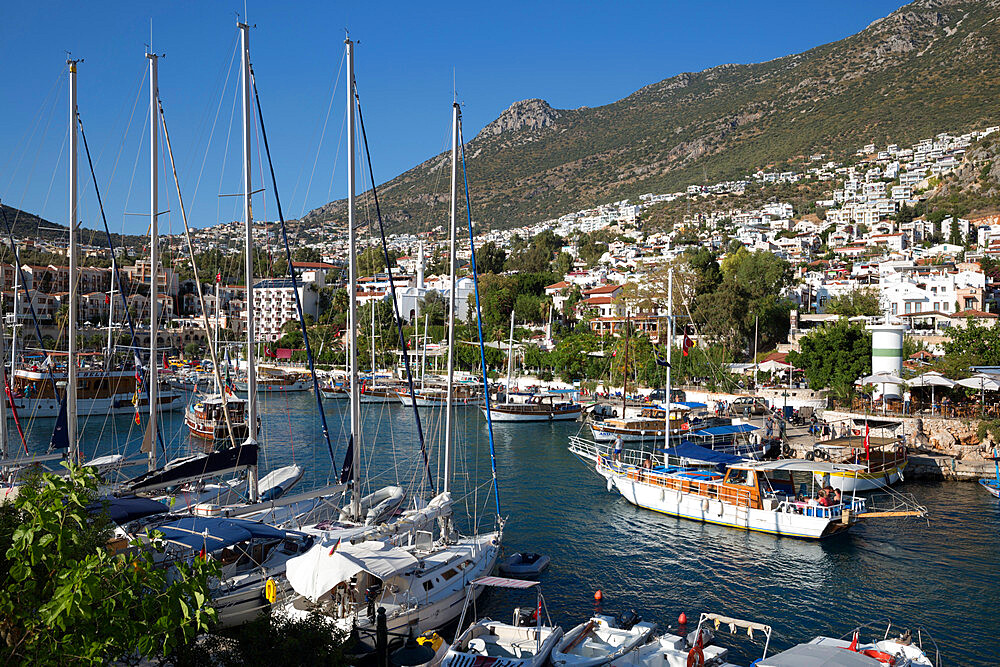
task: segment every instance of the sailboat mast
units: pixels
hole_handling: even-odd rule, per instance
[[[668,342],[666,354],[667,369],[666,370],[666,400],[665,423],[665,448],[669,450],[670,444],[670,426],[672,379],[671,352],[673,340],[673,271],[671,267],[668,271],[668,320],[667,324],[668,332]]]
[[[507,397],[505,402],[511,402],[510,396],[512,392],[513,378],[513,344],[515,321],[515,313],[512,307],[511,315],[510,330],[508,352],[508,361],[506,385],[506,389]]]
[[[249,50],[249,26],[244,23],[238,23],[241,35],[242,57],[242,103],[243,125],[243,208],[245,228],[245,269],[246,287],[245,298],[247,317],[247,438],[244,444],[257,445],[257,395],[255,357],[255,341],[253,279],[253,266],[254,252],[252,226],[251,140],[250,73]],[[248,489],[251,503],[258,501],[257,468],[255,464],[249,471]]]
[[[624,334],[624,340],[625,344],[623,362],[623,386],[622,399],[623,403],[622,418],[624,419],[626,415],[627,403],[628,362],[629,350],[629,334],[630,320],[626,305],[625,329]]]
[[[78,166],[77,162],[78,146],[77,115],[77,60],[69,59],[67,63],[69,67],[70,122],[69,135],[69,300],[67,380],[65,397],[67,406],[67,435],[69,446],[69,458],[75,464],[78,460],[77,423],[77,360],[76,334],[78,269],[76,247],[77,243],[78,205]]]
[[[16,368],[16,357],[18,321],[18,312],[19,268],[16,254],[13,258],[14,272],[13,299],[13,318],[11,330],[12,339],[11,340],[10,367],[12,374]]]
[[[451,285],[449,297],[448,324],[447,385],[445,430],[444,467],[444,478],[442,490],[447,493],[450,489],[452,470],[453,433],[452,416],[454,399],[453,394],[455,327],[455,315],[457,296],[456,235],[457,214],[458,132],[460,108],[457,102],[453,102],[452,126],[451,195],[450,222],[450,275]]]
[[[418,343],[421,351],[420,374],[421,391],[425,390],[426,366],[426,356],[428,336],[428,315],[425,314],[424,330],[423,334]],[[417,396],[413,396],[414,403]]]
[[[149,469],[153,470],[157,467],[156,443],[158,411],[158,362],[157,358],[158,318],[158,273],[159,263],[158,240],[158,120],[157,109],[158,87],[157,73],[158,55],[147,52],[146,56],[149,61],[150,121],[150,291],[149,295],[150,319],[148,382],[149,423],[147,427],[152,436],[148,453]]]
[[[6,368],[3,361],[6,356],[6,343],[5,338],[6,332],[2,317],[0,317],[0,460],[7,459],[9,455],[8,430],[7,417],[7,400],[5,393],[8,382]],[[15,371],[12,363],[11,372]]]
[[[348,195],[349,279],[349,309],[348,328],[350,369],[349,373],[350,405],[350,429],[353,455],[352,472],[351,516],[356,519],[360,519],[361,482],[360,478],[361,462],[361,436],[360,401],[358,377],[357,332],[357,277],[355,213],[355,116],[354,43],[349,39],[345,40],[347,67],[348,91],[347,125],[348,143],[347,159]]]

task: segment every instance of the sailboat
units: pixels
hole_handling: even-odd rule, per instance
[[[495,423],[521,423],[559,421],[574,421],[582,415],[582,405],[573,401],[567,401],[561,394],[551,393],[540,393],[528,395],[517,401],[518,394],[514,391],[513,368],[513,343],[515,316],[512,308],[511,317],[506,389],[503,402],[491,404],[492,417]],[[486,406],[481,408],[485,414]]]
[[[442,492],[428,503],[426,510],[413,510],[400,521],[382,526],[372,526],[359,535],[348,538],[333,533],[303,555],[289,560],[285,575],[295,593],[281,608],[285,615],[302,618],[315,611],[333,620],[336,626],[346,631],[354,627],[375,628],[377,606],[385,609],[389,632],[437,630],[455,619],[473,581],[492,571],[500,554],[502,521],[498,530],[465,538],[458,534],[453,523],[451,491],[453,436],[453,393],[448,392],[445,416],[444,472]],[[348,158],[349,292],[350,298],[348,328],[350,351],[351,424],[354,485],[349,513],[356,519],[360,516],[360,424],[356,316],[357,285],[354,162],[354,130],[356,107],[353,42],[348,38],[346,45],[348,88]],[[451,245],[451,272],[454,277],[456,265],[457,169],[460,110],[456,102],[453,106]],[[449,311],[448,390],[452,387],[454,376],[455,297],[453,293]],[[421,530],[418,522],[436,516],[440,530]]]
[[[274,471],[258,480],[258,434],[257,394],[252,390],[246,399],[245,424],[245,439],[238,445],[234,434],[227,433],[231,446],[215,451],[182,456],[158,468],[156,451],[157,429],[157,411],[151,409],[142,448],[149,458],[148,472],[128,481],[125,486],[130,492],[154,495],[161,494],[175,510],[186,509],[204,514],[218,515],[226,505],[255,505],[263,499],[275,500],[294,486],[305,472],[299,465],[289,465]],[[253,300],[252,234],[250,129],[252,118],[250,103],[249,35],[247,25],[240,23],[243,53],[242,65],[243,137],[243,206],[247,259],[246,263],[248,367],[250,386],[254,386],[254,344],[255,334]],[[156,276],[158,269],[158,138],[161,119],[172,168],[174,163],[165,121],[158,96],[157,75],[158,55],[148,52],[150,85],[151,183],[150,219],[151,249],[151,302],[156,303]],[[156,358],[157,308],[151,308],[150,330],[149,383],[151,395],[155,398],[157,367]],[[186,230],[187,219],[174,167],[174,181],[178,188],[178,200]],[[229,408],[224,396],[221,405],[224,418]],[[217,384],[220,377],[216,368]]]

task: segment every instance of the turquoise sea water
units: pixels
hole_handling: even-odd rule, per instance
[[[820,634],[839,636],[868,621],[891,618],[897,626],[928,629],[939,644],[945,665],[999,665],[1000,513],[996,500],[969,483],[907,483],[902,487],[930,509],[930,520],[885,520],[859,525],[850,533],[821,543],[782,539],[670,518],[631,506],[566,450],[567,437],[578,432],[580,424],[494,425],[502,515],[507,518],[504,541],[507,552],[530,549],[551,555],[553,566],[542,577],[543,589],[552,618],[568,629],[594,612],[594,590],[603,590],[603,611],[615,613],[632,610],[662,626],[675,625],[680,611],[696,622],[698,612],[712,611],[773,625],[773,647],[781,649]],[[346,402],[325,402],[337,464],[332,467],[311,393],[266,398],[263,402],[262,473],[294,461],[308,470],[300,490],[327,482],[339,467],[346,446]],[[399,482],[417,493],[429,493],[411,409],[396,405],[364,405],[366,466],[371,488]],[[459,506],[486,530],[495,525],[485,421],[477,409],[460,409],[456,419],[456,456],[453,494]],[[80,430],[84,455],[138,451],[142,434],[128,418],[92,419]],[[443,425],[440,412],[421,412],[436,491],[440,489],[442,465],[438,456]],[[163,417],[163,434],[169,457],[192,450],[179,412]],[[507,620],[514,605],[532,606],[533,599],[495,593],[483,600],[479,612]],[[52,420],[35,422],[28,430],[29,448],[42,451],[47,444]],[[760,656],[760,648],[743,638],[737,657],[747,664]]]

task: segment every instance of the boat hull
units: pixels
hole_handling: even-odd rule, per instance
[[[884,490],[890,486],[899,483],[903,477],[902,471],[906,464],[902,464],[887,469],[881,472],[859,472],[855,475],[854,473],[834,473],[827,475],[816,474],[814,477],[818,483],[828,484],[846,494]]]
[[[138,408],[132,403],[132,396],[119,395],[114,397],[102,398],[79,398],[77,402],[78,417],[82,418],[126,415],[134,416]],[[33,399],[20,397],[13,400],[19,419],[46,419],[59,417],[60,401],[55,399]],[[158,412],[166,412],[182,409],[185,404],[183,396],[175,392],[164,392],[160,390],[158,397]],[[139,410],[146,413],[149,409],[147,404],[140,403]],[[139,401],[147,401],[143,394]],[[13,420],[13,415],[8,413],[8,419]]]
[[[582,413],[582,406],[572,410],[563,410],[547,412],[526,413],[507,410],[496,406],[490,406],[490,418],[495,423],[532,423],[558,421],[576,421]],[[483,405],[482,410],[485,416],[486,409]]]
[[[610,482],[626,500],[635,505],[670,516],[750,531],[804,539],[821,539],[846,529],[849,524],[845,524],[827,508],[817,507],[808,509],[813,516],[787,511],[757,509],[709,498],[698,494],[684,492],[636,480],[621,474],[611,474]]]
[[[285,393],[309,391],[312,387],[311,381],[297,381],[289,383],[270,383],[262,381],[257,381],[257,391],[268,393]],[[248,384],[244,381],[237,381],[235,385],[238,392],[246,394],[248,390]]]
[[[978,484],[994,497],[1000,498],[1000,482],[994,479],[980,479]]]

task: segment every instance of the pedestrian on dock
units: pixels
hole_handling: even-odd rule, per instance
[[[909,389],[906,389],[903,396],[904,401],[903,406],[904,414],[910,414],[911,398],[911,393]]]
[[[771,439],[773,435],[773,429],[774,425],[772,416],[768,416],[765,422],[765,434],[767,439]]]

